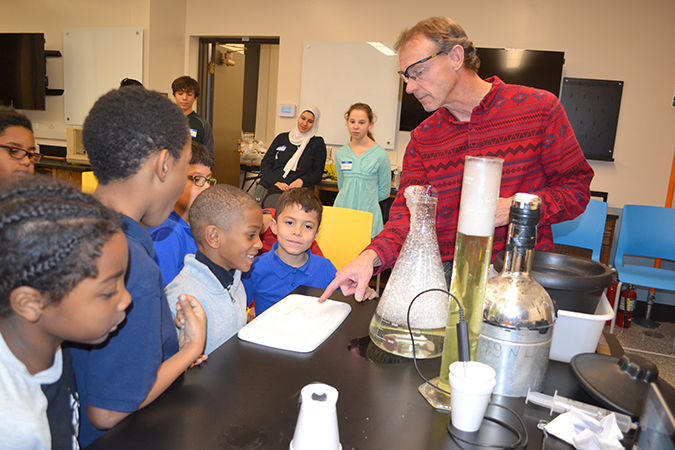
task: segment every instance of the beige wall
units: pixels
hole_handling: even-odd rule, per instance
[[[148,44],[148,51],[145,56],[148,66],[144,74],[146,86],[159,91],[168,93],[171,97],[171,84],[176,78],[185,74],[185,68],[184,57],[186,52],[185,29],[185,16],[187,8],[186,0],[150,0],[149,28],[146,32],[146,40]]]
[[[63,54],[63,28],[88,27],[143,27],[145,31],[144,42],[144,73],[148,74],[148,39],[150,0],[116,0],[112,2],[101,0],[25,0],[15,2],[3,1],[0,10],[0,31],[5,32],[40,32],[45,34],[45,48],[49,50],[60,50]],[[26,113],[37,126],[38,130],[52,128],[64,133],[64,96],[46,98],[46,111],[30,111]],[[48,58],[47,71],[50,88],[63,88],[63,58]]]
[[[613,162],[590,162],[597,174],[591,188],[610,192],[609,205],[620,207],[627,203],[640,203],[660,206],[664,204],[675,143],[675,108],[671,107],[675,84],[675,4],[672,0],[646,0],[640,3],[626,0],[520,0],[509,1],[477,0],[466,2],[447,0],[427,0],[417,3],[398,0],[315,0],[311,2],[304,0],[251,0],[244,2],[225,0],[26,0],[22,2],[3,2],[0,27],[5,32],[45,32],[48,48],[62,50],[62,31],[67,27],[142,26],[146,29],[145,82],[152,88],[167,92],[171,80],[182,73],[196,74],[196,36],[276,36],[280,38],[277,102],[299,103],[303,41],[307,40],[374,41],[394,41],[401,29],[431,15],[448,15],[460,23],[477,46],[561,50],[566,52],[565,76],[625,81]],[[39,122],[63,122],[63,100],[50,97],[46,112],[30,112],[31,118]],[[62,63],[49,60],[50,87],[62,87]],[[295,120],[276,117],[275,132],[292,129]],[[409,133],[399,133],[395,158],[399,163]],[[349,61],[334,61],[338,65]]]

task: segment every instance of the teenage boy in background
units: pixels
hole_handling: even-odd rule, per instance
[[[31,121],[24,115],[18,112],[14,108],[1,106],[0,111],[0,184],[4,182],[11,182],[32,176],[34,172],[34,164],[40,161],[42,156],[36,152],[36,148]]]
[[[197,253],[197,246],[188,222],[190,208],[197,195],[211,186],[216,184],[216,180],[212,176],[214,160],[205,146],[192,140],[192,156],[185,186],[182,194],[174,206],[174,209],[169,216],[160,226],[148,228],[150,234],[154,244],[155,254],[155,260],[161,269],[165,285],[169,284],[183,268],[185,255]]]
[[[132,412],[152,402],[186,370],[197,362],[201,362],[205,339],[206,317],[198,301],[189,296],[180,296],[179,300],[186,317],[177,340],[172,316],[164,292],[164,284],[160,270],[153,258],[154,253],[152,241],[144,226],[159,226],[168,216],[184,188],[191,156],[190,142],[186,118],[172,102],[157,92],[138,87],[125,87],[105,94],[95,103],[84,122],[83,141],[98,183],[95,195],[105,206],[124,214],[123,230],[129,245],[129,264],[126,285],[132,299],[132,306],[127,312],[127,318],[112,339],[100,346],[72,346],[73,362],[81,404],[80,441],[83,448]]]
[[[172,92],[177,104],[189,120],[190,134],[192,139],[206,146],[212,157],[214,156],[212,127],[209,123],[193,111],[193,106],[200,95],[200,85],[196,80],[188,76],[182,76],[173,81],[172,86]]]

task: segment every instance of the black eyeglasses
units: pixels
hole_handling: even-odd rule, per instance
[[[188,179],[192,180],[195,186],[199,187],[203,187],[208,181],[209,186],[213,186],[217,184],[217,180],[214,178],[208,178],[203,176],[195,175],[187,175]]]
[[[400,71],[398,73],[405,83],[408,83],[411,78],[414,81],[416,81],[424,75],[426,68],[424,67],[420,67],[412,71],[410,71],[414,66],[422,64],[426,62],[439,55],[446,53],[447,52],[437,52],[408,66],[404,72]]]
[[[32,152],[18,147],[14,147],[6,145],[0,145],[0,146],[8,151],[10,156],[11,157],[18,160],[22,160],[27,154],[32,163],[38,163],[42,159],[42,155],[36,152]]]

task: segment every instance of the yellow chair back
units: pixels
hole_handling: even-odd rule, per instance
[[[96,189],[98,183],[93,171],[82,172],[82,191],[86,193],[93,194]]]
[[[373,214],[369,212],[338,207],[324,206],[322,220],[319,234],[316,240],[325,257],[329,259],[338,271],[360,253],[371,241]]]

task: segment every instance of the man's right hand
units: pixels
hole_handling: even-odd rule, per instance
[[[337,273],[335,278],[328,286],[318,301],[322,304],[339,287],[344,295],[353,295],[357,301],[363,301],[369,281],[372,277],[376,259],[380,261],[377,255],[373,250],[367,249],[351,261]]]

